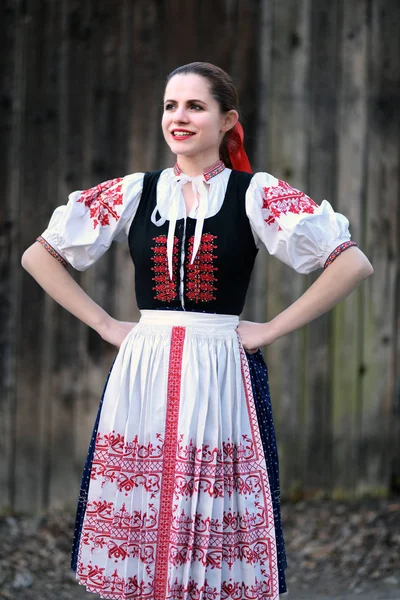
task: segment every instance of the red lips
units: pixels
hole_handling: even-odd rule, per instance
[[[189,131],[189,130],[177,128],[171,131],[171,134],[175,140],[184,140],[195,135],[194,132]],[[179,135],[179,133],[183,134],[184,135]]]

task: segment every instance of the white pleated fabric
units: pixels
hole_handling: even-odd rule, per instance
[[[157,600],[212,599],[234,598],[262,600],[279,598],[274,521],[267,473],[256,415],[246,357],[237,336],[238,317],[173,311],[142,311],[140,322],[124,340],[113,367],[105,393],[95,449],[86,511],[79,548],[77,578],[89,590],[112,600],[134,598]]]

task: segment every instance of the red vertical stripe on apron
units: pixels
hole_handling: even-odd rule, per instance
[[[178,429],[181,383],[182,361],[185,333],[185,327],[173,327],[172,331],[169,364],[166,412],[165,423],[163,470],[160,499],[159,521],[154,586],[154,600],[165,600],[168,574],[168,563],[169,547],[172,517],[172,508],[175,480],[175,469]]]

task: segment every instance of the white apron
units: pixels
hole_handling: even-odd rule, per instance
[[[77,579],[90,591],[113,600],[137,599],[162,600],[275,600],[279,598],[274,520],[269,483],[254,403],[247,359],[236,332],[239,317],[188,312],[143,310],[140,321],[123,342],[111,372],[105,392],[97,436],[78,556]]]

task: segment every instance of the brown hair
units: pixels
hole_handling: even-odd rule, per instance
[[[186,65],[180,66],[170,73],[167,78],[167,83],[176,75],[195,74],[205,78],[209,82],[212,95],[219,105],[222,113],[228,112],[230,110],[234,110],[238,111],[238,106],[239,102],[237,92],[231,77],[222,69],[210,63],[204,62],[193,62]],[[228,142],[233,133],[233,128],[224,135],[219,150],[220,158],[228,168],[232,168],[228,150]]]

